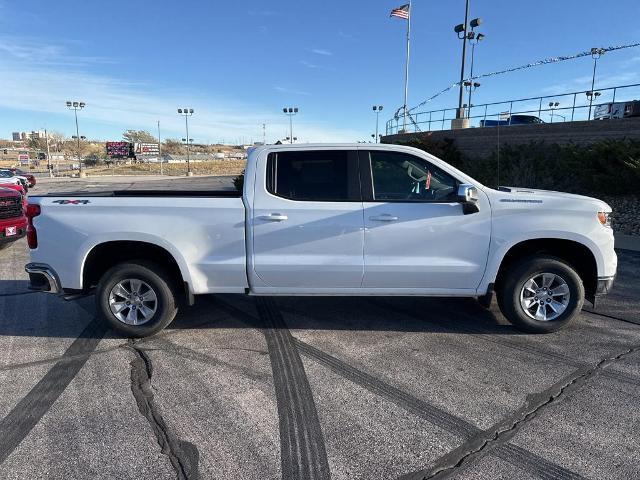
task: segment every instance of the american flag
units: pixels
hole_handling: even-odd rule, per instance
[[[391,17],[396,17],[404,19],[408,19],[409,18],[410,10],[409,4],[406,4],[392,10],[390,14]]]

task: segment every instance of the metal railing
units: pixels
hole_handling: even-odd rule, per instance
[[[605,104],[629,101],[640,98],[640,84],[625,85],[600,89],[558,94],[503,101],[477,105],[465,108],[465,114],[469,120],[469,128],[482,127],[482,120],[504,120],[509,118],[513,115],[535,115],[546,123],[581,121],[593,119],[595,107]],[[425,132],[450,129],[451,123],[456,117],[457,107],[436,110],[411,112],[407,122],[406,132],[402,130],[403,119],[401,114],[387,121],[386,126],[386,134]],[[593,100],[590,106],[589,92],[593,94]]]

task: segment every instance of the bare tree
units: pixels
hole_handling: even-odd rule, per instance
[[[133,143],[157,143],[157,139],[147,131],[141,130],[128,130],[123,133],[123,140]]]
[[[162,146],[162,150],[163,154],[176,154],[178,155],[186,153],[186,150],[183,144],[177,139],[166,139]]]

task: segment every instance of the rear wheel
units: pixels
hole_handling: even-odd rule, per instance
[[[171,285],[170,277],[159,266],[148,263],[136,263],[130,262],[117,265],[106,272],[99,282],[96,293],[97,308],[111,328],[127,336],[134,337],[144,337],[152,335],[160,331],[170,324],[177,312],[176,300]]]
[[[584,300],[584,288],[582,280],[572,266],[557,258],[548,256],[536,256],[525,259],[512,267],[503,275],[497,290],[498,303],[502,312],[509,321],[520,330],[532,333],[549,333],[564,328],[576,318],[582,308]]]

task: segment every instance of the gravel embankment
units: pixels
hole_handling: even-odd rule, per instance
[[[615,232],[630,235],[640,236],[640,196],[636,195],[627,195],[625,196],[601,196],[602,200],[606,201],[613,209],[613,227]]]

